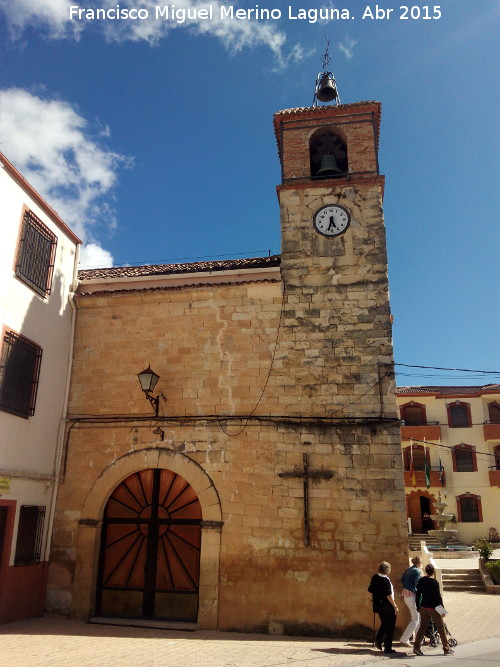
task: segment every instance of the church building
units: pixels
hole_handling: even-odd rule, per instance
[[[376,101],[286,109],[273,116],[282,175],[277,189],[282,237],[282,255],[271,257],[80,271],[72,376],[49,573],[48,611],[70,613],[74,618],[173,627],[306,635],[367,636],[374,618],[367,586],[380,561],[388,560],[397,574],[407,567],[407,536],[399,422],[395,398],[383,202],[384,178],[379,171],[378,154],[381,107]]]

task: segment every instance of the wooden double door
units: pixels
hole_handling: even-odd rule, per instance
[[[198,603],[202,514],[199,501],[191,486],[182,477],[171,471],[162,469],[149,469],[133,473],[114,490],[107,503],[103,519],[96,603],[96,615],[108,617],[165,620],[195,622],[197,618]]]

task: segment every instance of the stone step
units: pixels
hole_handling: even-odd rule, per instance
[[[471,591],[481,592],[486,590],[484,584],[465,584],[467,583],[460,584],[456,583],[454,584],[444,583],[443,581],[443,588],[445,592],[454,591]]]
[[[443,584],[449,585],[458,584],[483,585],[482,577],[477,577],[479,578],[474,577],[470,578],[464,577],[453,577],[447,578],[443,577]]]
[[[442,576],[443,589],[446,591],[476,591],[480,592],[485,590],[484,584],[479,569],[459,569],[455,570],[447,569],[443,569]]]

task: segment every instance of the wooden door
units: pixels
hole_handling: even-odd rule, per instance
[[[101,616],[183,621],[196,621],[198,608],[199,566],[201,539],[201,509],[199,501],[191,486],[181,477],[172,471],[157,469],[149,469],[132,474],[115,489],[107,503],[103,523],[96,606],[96,613]]]
[[[411,519],[412,533],[422,533],[422,519],[421,510],[420,495],[414,493],[408,497],[407,505],[408,507],[408,515]]]

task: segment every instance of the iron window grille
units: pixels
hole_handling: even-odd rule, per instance
[[[470,422],[468,406],[464,404],[449,405],[449,426],[456,428],[464,428],[470,426]]]
[[[457,447],[454,450],[455,459],[456,463],[456,472],[470,472],[475,470],[474,461],[473,451],[468,449],[464,449]]]
[[[42,297],[49,295],[53,272],[57,238],[45,224],[30,210],[26,210],[23,218],[22,229],[15,269],[15,275]]]
[[[461,511],[461,522],[480,522],[479,513],[478,500],[473,497],[468,497],[460,499]]]
[[[0,359],[0,409],[25,418],[34,415],[42,355],[42,350],[39,346],[20,334],[9,330],[4,335]]]
[[[28,565],[40,562],[42,547],[43,531],[45,516],[45,506],[37,506],[21,505],[20,512],[14,565]]]

